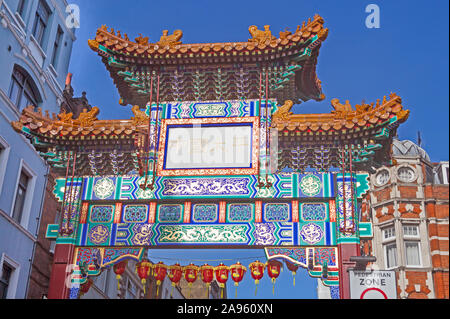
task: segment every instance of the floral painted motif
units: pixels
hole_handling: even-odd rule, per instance
[[[226,116],[225,108],[227,107],[226,103],[199,103],[194,105],[195,111],[195,117],[217,117]]]
[[[181,205],[160,205],[159,208],[159,221],[162,222],[180,222],[181,220],[183,206]]]
[[[102,199],[106,199],[110,197],[113,193],[115,189],[115,186],[113,181],[109,178],[105,177],[97,181],[94,187],[94,193],[97,198]]]
[[[123,218],[125,222],[129,223],[134,222],[138,223],[147,221],[148,211],[148,206],[146,205],[126,205],[124,209],[124,216]]]
[[[290,213],[290,208],[289,204],[283,204],[267,204],[265,205],[264,214],[265,220],[268,222],[284,222],[289,221]]]
[[[229,207],[229,213],[228,217],[229,221],[234,222],[249,222],[252,218],[252,205],[250,204],[231,204]]]
[[[114,206],[110,205],[95,205],[91,207],[90,220],[91,222],[96,223],[106,223],[111,222],[113,213]]]
[[[314,175],[310,174],[302,178],[301,182],[300,183],[300,188],[303,193],[307,196],[313,197],[318,195],[320,192],[322,188],[322,184],[320,178]]]
[[[325,261],[326,263],[327,261],[328,266],[335,266],[337,265],[336,258],[337,252],[336,248],[332,247],[334,248],[319,248],[315,249],[314,260],[315,258],[314,264],[317,265],[323,265]]]
[[[306,203],[301,205],[301,215],[303,220],[306,221],[324,221],[326,218],[326,205],[322,203],[316,204],[315,204]]]
[[[303,241],[312,245],[313,245],[319,242],[322,238],[324,234],[324,233],[321,227],[313,223],[310,223],[303,226],[300,232],[301,238],[302,236]]]
[[[109,228],[103,225],[99,225],[94,227],[90,230],[90,231],[88,235],[91,242],[97,245],[99,245],[103,244],[108,240],[110,233]]]
[[[217,205],[213,204],[195,204],[193,207],[193,221],[196,222],[213,222],[217,220],[218,212]]]

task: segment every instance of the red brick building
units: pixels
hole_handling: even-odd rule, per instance
[[[374,234],[372,241],[366,242],[363,248],[365,254],[370,254],[376,257],[377,261],[369,267],[373,269],[395,270],[397,274],[397,286],[398,298],[424,299],[443,298],[449,298],[449,162],[432,163],[427,153],[411,141],[400,141],[394,138],[393,153],[396,163],[390,167],[380,167],[370,178],[371,188],[362,203],[361,216],[363,220],[369,220],[373,222]]]

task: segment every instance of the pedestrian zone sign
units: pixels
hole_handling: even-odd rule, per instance
[[[396,276],[394,271],[379,271],[375,270],[371,271],[362,271],[350,270],[350,285],[351,299],[397,299]]]

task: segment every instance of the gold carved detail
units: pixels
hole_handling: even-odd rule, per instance
[[[89,127],[93,126],[94,122],[98,120],[97,116],[99,112],[99,108],[98,107],[94,107],[89,111],[88,111],[84,108],[83,111],[79,116],[77,119],[73,119],[73,113],[67,113],[64,111],[61,113],[57,115],[57,116],[63,124],[74,126]]]
[[[279,33],[281,41],[282,40],[287,39],[288,36],[292,34],[292,33],[293,32],[289,31],[288,30],[286,27],[285,31],[280,31]]]
[[[93,40],[88,40],[88,44],[91,49],[94,49],[92,50],[98,49],[99,45],[99,43],[97,41]]]
[[[270,30],[270,25],[265,25],[264,28],[266,30],[258,30],[257,26],[253,25],[249,27],[249,31],[252,36],[252,38],[247,41],[259,44],[263,44],[269,41],[269,42],[276,39],[272,34]]]
[[[349,115],[351,115],[356,112],[354,112],[348,100],[347,100],[345,104],[342,104],[338,101],[340,100],[336,98],[331,100],[331,103],[334,109],[335,110],[331,112],[335,115],[336,118],[345,118]]]
[[[272,121],[275,122],[284,121],[288,121],[293,112],[290,111],[292,108],[294,104],[293,101],[289,100],[287,100],[284,105],[283,105],[279,108],[277,110],[272,116]]]
[[[79,116],[77,120],[78,120],[80,126],[84,127],[88,127],[92,126],[94,122],[98,120],[97,117],[97,116],[99,112],[99,108],[98,107],[94,107],[89,111],[87,113],[86,109],[83,109],[83,111]]]
[[[144,46],[149,44],[149,37],[143,37],[142,34],[139,34],[139,37],[135,38],[135,42],[140,45],[143,45]]]
[[[160,39],[160,41],[156,43],[158,46],[163,47],[168,46],[172,47],[178,45],[179,45],[183,42],[179,41],[182,37],[184,33],[180,30],[175,30],[172,35],[168,35],[168,30],[163,30],[163,34]]]
[[[148,117],[145,113],[144,111],[141,111],[138,105],[136,105],[132,107],[132,111],[134,115],[131,119],[134,126],[138,126],[144,124],[148,121]]]

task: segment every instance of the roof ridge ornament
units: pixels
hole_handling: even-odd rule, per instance
[[[137,105],[136,105],[132,107],[132,111],[135,116],[131,118],[133,125],[136,126],[142,125],[148,122],[148,117],[144,111],[141,111],[139,106]]]
[[[182,38],[183,34],[182,30],[175,30],[172,35],[168,35],[168,30],[163,30],[163,34],[160,39],[161,40],[156,43],[159,47],[164,47],[168,46],[172,48],[173,47],[177,45],[181,45],[183,43],[179,40]]]
[[[276,40],[276,37],[273,36],[270,30],[270,25],[266,25],[264,26],[264,30],[258,30],[258,26],[253,25],[249,27],[249,31],[252,36],[252,38],[248,40],[248,42],[255,43],[259,45],[264,44],[273,40]]]
[[[135,41],[137,44],[145,46],[149,44],[149,37],[143,37],[141,33],[139,33],[139,37],[135,38]]]

